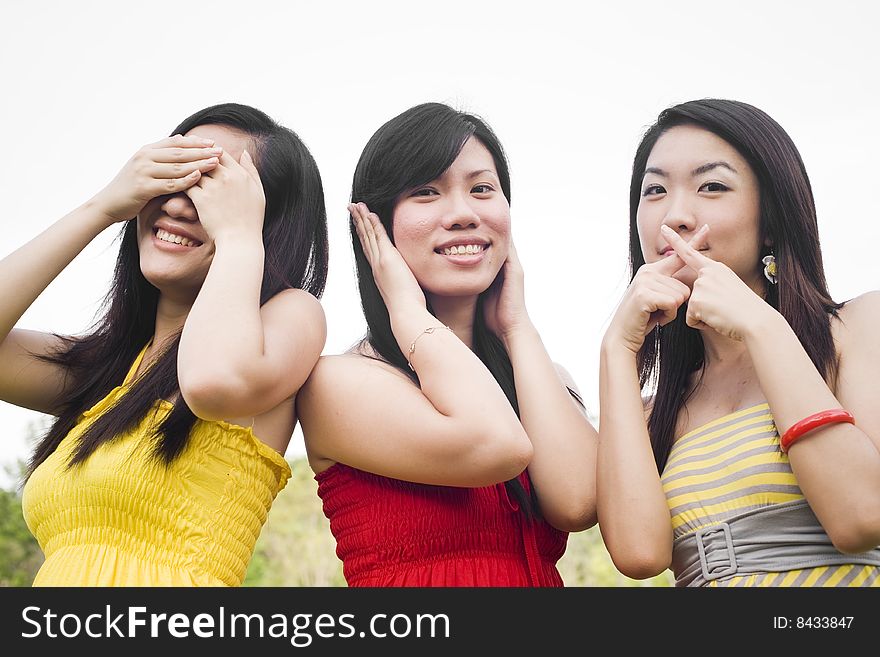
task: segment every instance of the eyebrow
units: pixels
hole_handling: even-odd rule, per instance
[[[494,170],[490,169],[484,169],[480,170],[476,170],[469,173],[466,177],[470,179],[470,178],[474,178],[479,176],[485,173],[489,173],[497,178],[497,174]]]
[[[734,173],[738,173],[734,167],[725,161],[715,161],[700,166],[694,169],[691,173],[692,177],[697,176],[717,168],[722,167],[727,169]]]
[[[722,167],[727,169],[734,173],[739,173],[732,165],[724,161],[716,161],[704,164],[691,171],[691,178],[708,172],[716,168]],[[668,178],[668,174],[664,170],[657,167],[647,167],[642,175],[653,174]]]

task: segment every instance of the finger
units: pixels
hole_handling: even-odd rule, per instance
[[[155,179],[150,192],[153,198],[166,195],[184,192],[194,185],[198,183],[201,177],[201,173],[198,169],[188,175],[181,178]]]
[[[355,204],[349,204],[348,208],[365,257],[372,268],[373,262],[373,251],[369,241],[360,208]]]
[[[696,231],[687,242],[693,249],[698,250],[705,245],[709,230],[709,224],[705,224]]]
[[[661,234],[678,256],[689,266],[693,269],[698,272],[708,265],[712,263],[710,259],[704,256],[693,247],[682,239],[680,235],[664,224],[661,228]],[[708,231],[708,224],[704,224],[700,231]]]
[[[230,154],[225,151],[219,156],[219,162],[220,166],[229,168],[234,169],[241,166],[237,160]]]
[[[218,158],[212,157],[207,159],[190,162],[166,163],[155,163],[151,168],[150,174],[153,178],[162,179],[176,179],[184,177],[196,170],[198,170],[204,173],[216,167],[218,163]]]
[[[160,148],[154,148],[149,151],[149,157],[155,162],[177,163],[190,162],[213,157],[218,157],[223,153],[223,149],[219,147],[178,147],[172,146]]]
[[[679,298],[673,294],[661,294],[656,295],[652,301],[653,310],[650,311],[649,329],[652,329],[654,324],[658,324],[663,326],[671,322],[676,318],[680,305]]]
[[[257,169],[250,153],[245,149],[239,159],[239,163],[248,173],[254,181],[261,184],[261,180],[259,172]]]
[[[517,267],[521,267],[520,261],[518,257],[518,254],[512,239],[509,244],[509,249],[507,261],[511,264]]]
[[[195,148],[202,147],[207,148],[215,146],[215,141],[211,138],[195,135],[185,135],[176,134],[175,135],[164,138],[151,145],[152,148],[168,148],[172,147]]]
[[[381,255],[382,249],[382,237],[384,237],[386,242],[388,237],[384,235],[384,231],[380,221],[378,220],[378,216],[373,213],[366,213],[363,218],[366,234],[370,243],[370,247],[377,258]]]
[[[688,265],[679,255],[674,249],[662,259],[652,266],[658,272],[667,276],[672,276]],[[691,238],[688,243],[695,249],[703,245],[708,231],[708,224],[704,224]]]
[[[376,238],[378,244],[392,246],[390,239],[387,234],[385,228],[377,214],[373,212],[367,212],[366,215],[367,220]]]
[[[699,329],[708,328],[708,325],[704,323],[699,309],[694,306],[689,306],[686,316],[686,322],[689,327]]]
[[[691,291],[689,287],[678,279],[671,277],[665,277],[654,281],[654,289],[673,296],[677,301],[678,305],[683,304],[689,298]]]

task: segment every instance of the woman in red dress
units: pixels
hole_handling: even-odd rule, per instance
[[[564,552],[568,532],[584,530],[595,523],[595,466],[597,439],[569,374],[551,360],[524,304],[523,273],[511,239],[509,170],[500,143],[484,121],[441,104],[431,103],[410,108],[381,127],[367,143],[355,172],[349,209],[361,299],[368,328],[366,336],[345,354],[322,357],[297,399],[308,456],[349,586],[562,586],[556,563]],[[554,236],[536,247],[552,250]]]

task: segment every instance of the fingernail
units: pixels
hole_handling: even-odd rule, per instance
[[[216,154],[222,154],[223,150],[222,147],[213,147],[209,149],[209,152]]]
[[[214,144],[214,140],[205,138],[204,138],[201,140],[203,144],[205,144],[209,146],[213,146]]]

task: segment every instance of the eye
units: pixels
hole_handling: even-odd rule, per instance
[[[702,185],[698,190],[712,193],[717,193],[722,192],[729,191],[729,187],[719,182],[707,182]]]
[[[664,194],[667,192],[661,185],[657,184],[651,184],[646,187],[643,191],[643,196],[654,196]]]
[[[471,193],[478,194],[487,194],[496,190],[490,185],[485,183],[476,185],[472,188]]]
[[[412,192],[409,196],[416,197],[426,197],[431,196],[438,195],[438,192],[432,188],[427,187],[423,188],[420,188]]]

